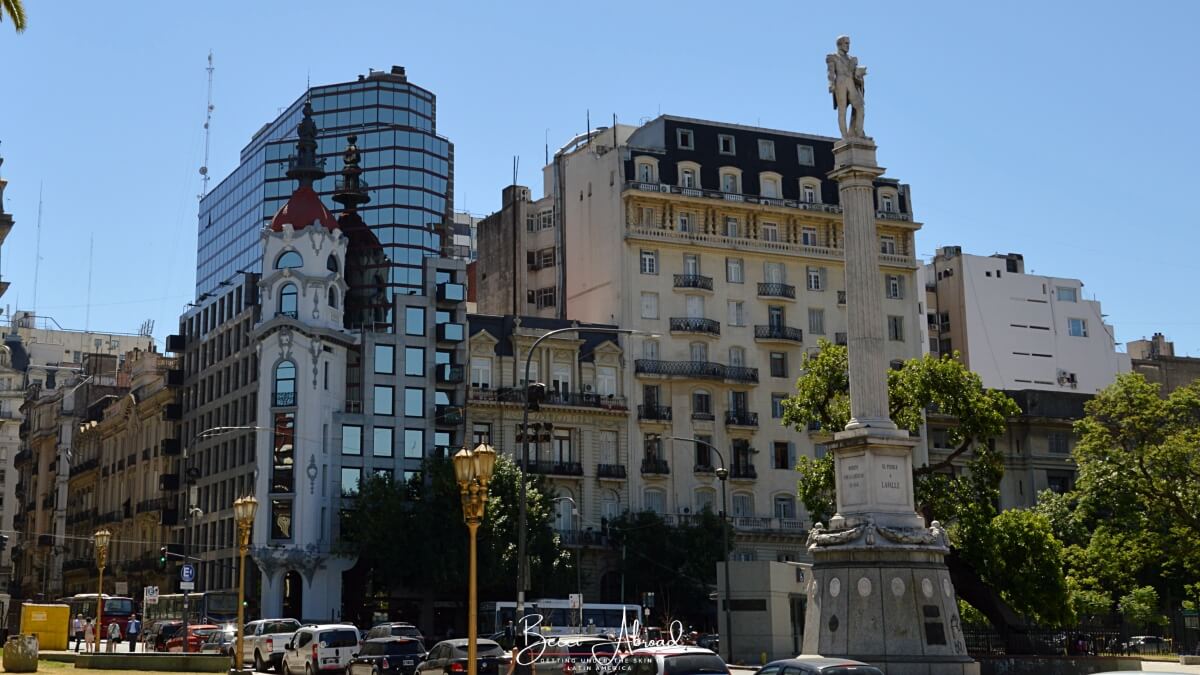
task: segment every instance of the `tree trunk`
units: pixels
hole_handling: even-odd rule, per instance
[[[1004,642],[1006,655],[1033,654],[1039,652],[1028,634],[1028,627],[1024,621],[999,595],[995,590],[984,582],[974,568],[953,551],[944,558],[958,596],[985,615]]]

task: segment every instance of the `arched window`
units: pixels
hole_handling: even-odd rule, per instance
[[[643,500],[644,510],[659,514],[664,514],[666,510],[666,495],[664,491],[659,489],[645,489],[643,493]]]
[[[339,271],[339,266],[337,256],[330,254],[327,259],[327,270],[336,273]]]
[[[296,402],[295,394],[296,376],[296,368],[294,363],[288,359],[279,363],[275,368],[274,406],[294,406]]]
[[[694,491],[694,509],[697,514],[701,514],[706,510],[716,513],[717,509],[715,505],[716,501],[716,494],[714,488],[699,488]]]
[[[290,250],[283,253],[277,258],[275,266],[276,269],[298,268],[303,266],[303,260],[299,253],[293,250]]]
[[[338,308],[338,296],[336,288],[329,288],[328,293],[328,303],[330,307],[334,308]]]
[[[298,318],[298,292],[296,286],[291,283],[287,283],[280,289],[279,308],[278,314],[294,318]]]

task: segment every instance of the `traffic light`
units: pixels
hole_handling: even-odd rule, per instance
[[[159,571],[164,571],[167,569],[168,555],[167,551],[169,550],[165,546],[160,548],[159,567]]]

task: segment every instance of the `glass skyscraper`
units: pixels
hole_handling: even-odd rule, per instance
[[[196,290],[198,299],[240,271],[260,271],[261,256],[259,232],[293,193],[295,181],[286,177],[289,157],[295,152],[296,132],[305,100],[311,99],[318,131],[318,154],[328,175],[313,185],[329,209],[337,214],[341,208],[332,201],[349,135],[356,135],[370,200],[358,212],[380,241],[390,265],[387,283],[392,294],[424,294],[421,259],[441,253],[440,228],[452,222],[453,144],[436,134],[436,98],[430,91],[409,83],[403,68],[394,66],[390,71],[372,71],[352,82],[313,87],[293,102],[281,115],[261,128],[241,152],[241,164],[200,201]]]

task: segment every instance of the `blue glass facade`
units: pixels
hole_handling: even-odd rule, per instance
[[[309,90],[318,131],[318,154],[328,175],[313,186],[335,216],[341,207],[331,200],[349,134],[357,135],[370,202],[359,209],[362,218],[377,236],[390,263],[387,283],[393,293],[422,295],[424,291],[421,258],[440,254],[439,225],[452,222],[453,145],[436,134],[436,99],[431,92],[411,84],[393,69],[393,73],[375,72],[354,82],[314,87]],[[265,126],[241,152],[241,165],[213,189],[200,203],[196,288],[197,297],[210,292],[239,270],[260,271],[261,254],[259,232],[291,195],[297,183],[286,177],[288,159],[295,151],[295,132],[306,96],[301,96],[280,116]]]

